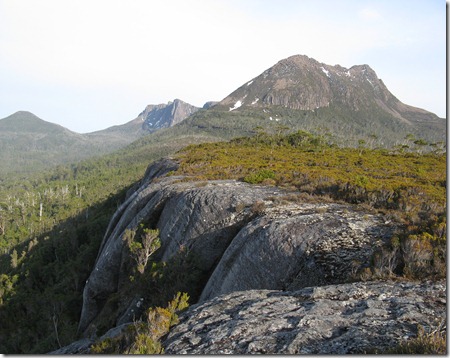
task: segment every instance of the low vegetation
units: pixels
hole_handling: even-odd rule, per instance
[[[418,325],[417,330],[417,335],[406,340],[395,346],[385,350],[381,351],[377,349],[366,353],[373,354],[380,354],[395,355],[399,354],[416,355],[420,354],[431,355],[447,355],[446,334],[446,328],[442,326],[435,330],[428,332],[426,330],[422,325]]]
[[[181,164],[177,174],[191,176],[198,180],[221,179],[241,180],[253,184],[276,185],[290,191],[302,193],[301,200],[305,200],[305,193],[311,197],[325,197],[358,205],[366,210],[376,211],[385,215],[386,220],[396,222],[401,229],[391,243],[375,255],[371,268],[359,274],[366,279],[396,274],[413,279],[446,277],[446,156],[439,153],[422,153],[383,149],[366,149],[363,142],[358,148],[343,148],[327,143],[326,138],[300,131],[289,135],[276,134],[271,135],[261,132],[253,137],[236,139],[226,142],[192,145],[177,154]]]
[[[147,309],[144,320],[141,320],[127,326],[122,334],[114,338],[108,338],[96,343],[90,348],[90,352],[96,354],[160,354],[165,353],[160,341],[163,336],[167,334],[172,326],[178,323],[178,317],[177,313],[182,311],[188,307],[189,296],[185,293],[177,293],[173,299],[168,304],[166,308],[159,307]]]

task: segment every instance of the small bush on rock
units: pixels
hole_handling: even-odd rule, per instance
[[[188,307],[189,296],[185,293],[178,292],[175,296],[173,300],[169,302],[166,308],[157,307],[148,309],[145,322],[136,322],[127,327],[123,334],[115,338],[108,338],[93,345],[90,349],[91,353],[98,354],[160,354],[165,353],[160,341],[163,336],[167,334],[172,326],[178,323],[178,312],[182,311]]]

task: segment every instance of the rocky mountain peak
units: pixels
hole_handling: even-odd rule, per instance
[[[142,129],[152,132],[159,129],[173,126],[182,121],[198,110],[199,108],[189,104],[179,99],[175,99],[174,101],[170,101],[166,104],[148,105],[143,112],[140,113],[137,119],[142,121]]]
[[[219,105],[231,111],[241,108],[265,108],[269,106],[279,106],[296,110],[314,111],[320,108],[343,108],[347,111],[359,112],[370,111],[379,111],[399,121],[407,124],[438,121],[438,117],[431,113],[402,103],[390,92],[372,68],[366,64],[353,66],[348,68],[338,65],[329,65],[303,55],[295,55],[282,60],[256,77],[244,84],[220,102]]]
[[[328,107],[333,103],[342,103],[348,105],[356,111],[376,98],[381,96],[381,100],[388,100],[387,90],[375,73],[368,65],[357,65],[348,69],[339,65],[333,66],[322,63],[303,55],[295,55],[280,61],[257,77],[242,86],[223,100],[221,105],[230,105],[230,111],[242,106],[257,107],[271,105],[277,105],[293,109],[312,110],[323,107]]]

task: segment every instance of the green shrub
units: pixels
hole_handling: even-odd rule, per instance
[[[244,177],[244,181],[251,184],[258,184],[268,179],[275,179],[275,174],[272,170],[268,170],[264,169],[254,173],[250,174]]]
[[[148,309],[145,322],[137,322],[129,325],[122,334],[114,338],[108,338],[92,345],[90,349],[91,353],[100,354],[160,354],[165,353],[160,341],[163,336],[167,334],[172,326],[178,323],[178,317],[177,313],[185,310],[188,306],[189,296],[185,293],[178,292],[173,299],[168,304],[166,308],[157,307]]]

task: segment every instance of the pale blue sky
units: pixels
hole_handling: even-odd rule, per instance
[[[340,64],[345,67],[361,64],[369,64],[395,96],[405,103],[431,111],[442,117],[446,116],[446,2],[441,0],[78,0],[0,0],[0,119],[20,110],[28,110],[45,120],[59,124],[78,132],[90,132],[132,120],[149,104],[165,103],[176,98],[201,107],[208,100],[221,100],[238,87],[282,59],[295,54],[303,54],[330,65]]]

